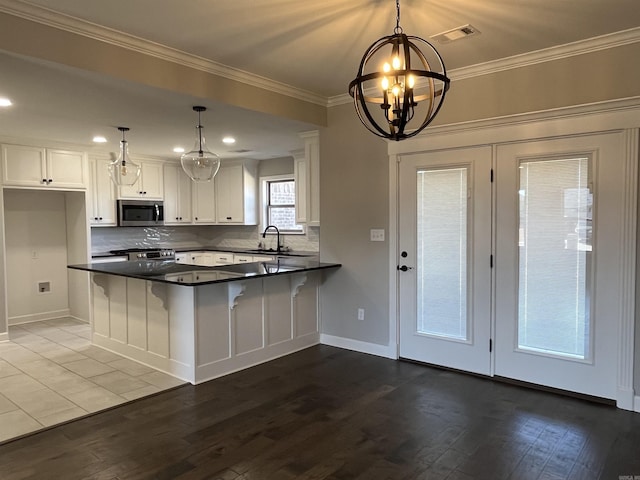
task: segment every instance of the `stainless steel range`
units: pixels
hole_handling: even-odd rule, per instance
[[[109,252],[114,255],[127,255],[129,260],[129,261],[146,260],[171,260],[175,259],[175,252],[173,249],[155,248],[130,248],[132,249],[112,250]]]

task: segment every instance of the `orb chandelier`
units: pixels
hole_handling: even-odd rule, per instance
[[[400,2],[396,0],[396,25],[393,35],[382,37],[370,46],[363,56],[356,78],[349,83],[349,93],[353,98],[356,111],[361,121],[368,130],[381,137],[397,141],[415,136],[430,124],[440,109],[450,84],[442,58],[433,45],[420,37],[405,35],[400,25]]]
[[[198,124],[196,127],[196,141],[193,150],[182,155],[181,158],[181,165],[186,174],[195,182],[208,182],[212,180],[219,170],[220,164],[220,158],[215,154],[209,151],[206,146],[201,123],[201,112],[206,111],[206,107],[200,106],[194,106],[192,109],[198,113]]]
[[[130,159],[128,149],[128,144],[125,138],[125,132],[129,131],[129,128],[125,127],[117,127],[122,133],[122,139],[120,143],[120,150],[118,158],[109,164],[109,173],[112,180],[117,186],[131,186],[135,184],[140,176],[141,170],[141,166]]]

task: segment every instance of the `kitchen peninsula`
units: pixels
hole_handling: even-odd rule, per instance
[[[270,262],[258,262],[211,267],[180,264],[173,261],[144,261],[69,265],[70,269],[90,272],[92,296],[92,340],[94,344],[128,357],[195,384],[282,356],[318,343],[319,339],[318,314],[318,292],[323,272],[338,268],[341,264],[321,263],[316,259],[280,257]]]

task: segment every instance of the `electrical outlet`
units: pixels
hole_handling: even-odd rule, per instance
[[[358,320],[364,320],[364,308],[358,308],[357,312],[357,316]]]
[[[46,281],[47,282],[38,282],[38,292],[41,293],[46,293],[50,292],[50,282]]]
[[[385,239],[385,230],[383,229],[371,229],[370,232],[370,241],[376,241],[383,242]]]

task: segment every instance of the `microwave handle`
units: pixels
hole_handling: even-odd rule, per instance
[[[159,221],[160,219],[160,209],[158,204],[156,204],[154,205],[155,209],[155,221]]]

